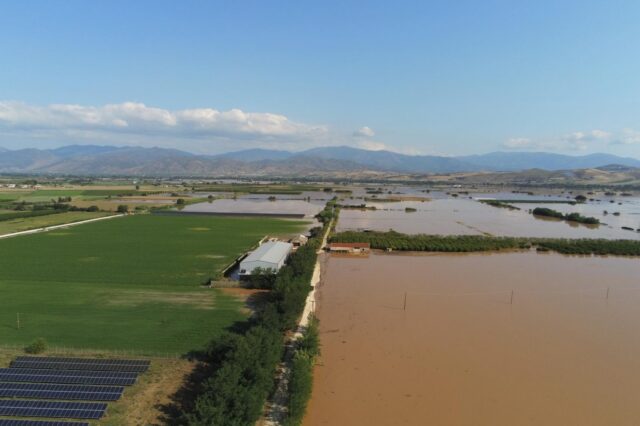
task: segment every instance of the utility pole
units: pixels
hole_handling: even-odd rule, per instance
[[[609,295],[610,289],[611,288],[607,287],[606,296],[607,301],[609,299]]]
[[[407,298],[407,294],[405,291],[404,295],[404,299],[403,310],[406,311],[406,304]]]
[[[514,290],[511,291],[510,303],[511,305],[513,304],[514,294]]]

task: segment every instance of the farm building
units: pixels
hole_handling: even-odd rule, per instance
[[[261,245],[240,262],[240,269],[239,274],[241,277],[250,275],[255,269],[260,268],[264,270],[271,270],[276,273],[284,264],[293,247],[291,243],[276,241],[269,241]]]
[[[292,243],[293,247],[300,247],[304,245],[308,242],[308,238],[304,235],[301,234],[291,239],[289,242]]]
[[[331,243],[328,248],[330,252],[338,253],[359,254],[368,253],[370,250],[370,243]]]

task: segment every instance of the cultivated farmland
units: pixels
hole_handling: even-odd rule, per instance
[[[219,290],[204,288],[201,284],[218,275],[225,266],[265,235],[288,235],[300,230],[305,223],[261,218],[189,217],[139,215],[82,225],[77,227],[0,241],[0,340],[5,344],[24,345],[39,337],[45,338],[51,346],[113,350],[134,350],[153,354],[180,353],[200,348],[228,326],[246,317],[241,301]],[[18,312],[20,316],[20,329],[17,323]]]

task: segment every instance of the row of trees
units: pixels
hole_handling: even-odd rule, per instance
[[[385,232],[364,232],[348,231],[337,234],[331,238],[331,242],[367,242],[375,249],[388,249],[406,251],[460,252],[493,251],[512,249],[526,248],[526,241],[517,238],[505,237],[489,237],[473,235],[456,235],[452,236],[430,235],[408,235],[393,231]]]
[[[250,320],[244,333],[228,333],[211,344],[207,351],[206,360],[209,364],[211,373],[201,384],[198,394],[192,407],[185,407],[183,415],[184,423],[191,425],[253,425],[261,414],[264,403],[274,387],[274,378],[276,367],[283,355],[283,345],[284,333],[294,328],[303,310],[315,265],[319,243],[318,238],[312,238],[308,243],[292,255],[287,265],[280,269],[273,282],[268,301],[256,313]]]
[[[598,219],[594,217],[589,217],[583,216],[578,213],[574,213],[564,214],[558,211],[549,208],[537,207],[532,210],[532,214],[539,216],[555,218],[579,223],[596,225],[600,223]]]
[[[538,239],[534,241],[536,246],[547,250],[555,251],[562,254],[577,255],[604,255],[627,256],[640,256],[640,241],[636,240],[616,240],[594,239]]]
[[[508,203],[500,200],[481,200],[482,203],[495,207],[500,208],[506,208],[510,210],[519,210],[521,209]]]
[[[0,213],[0,221],[5,221],[9,220],[26,218],[31,217],[43,216],[52,214],[61,213],[61,211],[52,210],[48,210],[28,211],[19,211],[3,213]]]
[[[301,424],[312,392],[313,380],[313,368],[316,359],[320,352],[320,343],[319,336],[318,321],[314,318],[310,322],[308,327],[303,337],[296,342],[296,349],[294,351],[288,388],[289,399],[287,404],[288,410],[288,416],[284,422],[284,426],[297,426]]]
[[[609,255],[640,256],[640,241],[635,240],[581,239],[535,238],[503,237],[485,236],[472,236],[408,235],[393,231],[385,232],[363,232],[349,231],[337,234],[331,238],[331,242],[368,242],[373,249],[386,249],[410,251],[451,252],[476,252],[521,249],[528,249],[536,247],[564,254],[589,255]]]

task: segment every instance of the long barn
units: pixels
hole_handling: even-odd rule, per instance
[[[239,273],[241,277],[250,275],[255,269],[260,268],[263,270],[270,270],[275,273],[283,266],[287,258],[293,247],[291,243],[276,241],[269,241],[261,245],[244,259],[240,263],[240,271]]]

